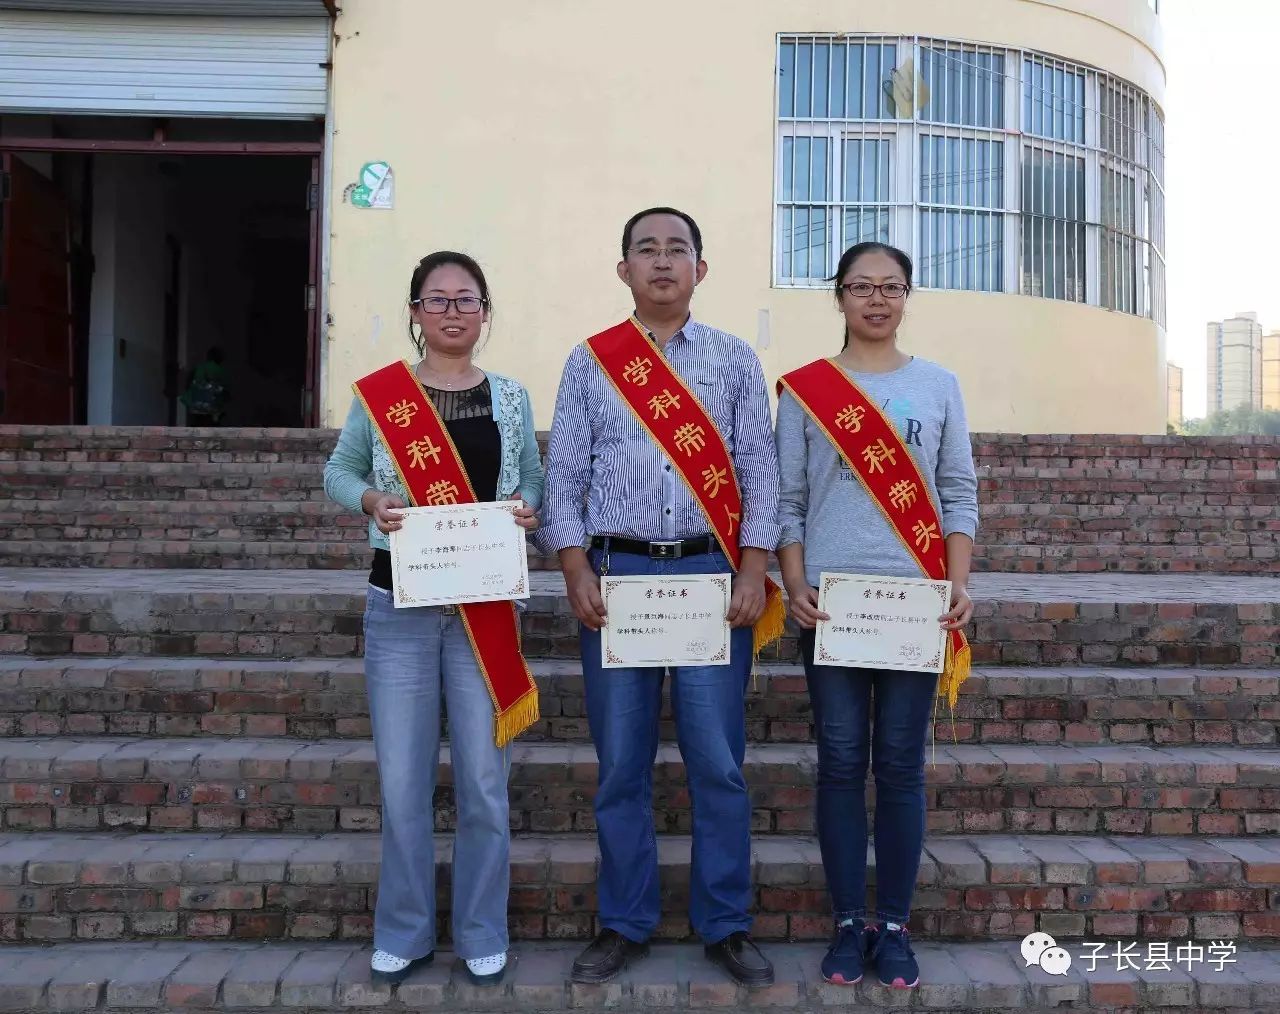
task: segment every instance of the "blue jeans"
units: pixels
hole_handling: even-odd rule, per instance
[[[818,750],[817,823],[820,847],[836,920],[865,917],[867,840],[866,779],[869,762],[875,779],[876,915],[881,921],[907,923],[922,851],[926,809],[924,786],[925,747],[938,679],[936,674],[814,665],[814,631],[803,631],[801,645],[813,713]]]
[[[508,949],[507,910],[509,887],[509,752],[494,745],[494,709],[460,616],[438,607],[395,609],[391,593],[370,585],[364,621],[366,679],[383,806],[381,866],[374,932],[374,946],[406,959],[420,958],[435,948],[436,902],[433,801],[440,743],[442,694],[447,706],[457,818],[452,871],[452,936],[455,953],[464,960],[502,953]]]
[[[750,801],[742,769],[745,751],[745,694],[752,665],[752,629],[732,630],[729,665],[672,668],[671,692],[679,747],[685,765],[693,813],[690,900],[690,917],[695,932],[706,942],[717,942],[734,931],[751,929]],[[594,804],[601,858],[598,898],[601,925],[637,942],[646,941],[658,926],[661,912],[657,847],[652,806],[652,770],[658,746],[664,668],[601,669],[601,634],[582,627],[580,637],[589,725],[598,759],[598,786]],[[728,573],[732,567],[719,551],[673,560],[652,560],[645,556],[611,552],[608,572],[611,576]],[[594,549],[589,558],[598,575],[604,553]]]

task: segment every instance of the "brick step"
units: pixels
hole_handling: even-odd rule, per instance
[[[1019,449],[978,450],[975,462],[984,502],[1013,506],[1009,513],[1037,514],[1035,510],[1018,511],[1017,507],[1072,505],[1095,507],[1230,507],[1274,505],[1280,493],[1276,469],[1238,455],[1245,448],[1233,445],[1230,450],[1238,459],[1219,469],[1184,460],[1178,468],[1164,462],[1157,468],[1127,467],[1115,459],[1100,458],[1062,467],[1031,467],[1015,464]],[[52,486],[73,488],[81,482],[61,483],[59,478],[71,475],[144,475],[149,468],[164,476],[198,471],[202,474],[263,475],[266,468],[280,468],[283,474],[309,473],[317,478],[337,442],[337,431],[316,431],[319,435],[296,442],[272,442],[268,447],[244,441],[237,448],[218,448],[205,441],[192,441],[186,447],[96,446],[91,439],[77,446],[74,438],[57,450],[5,450],[0,432],[0,474],[13,477],[7,484],[11,488],[30,486],[32,476],[49,476]],[[1224,497],[1222,504],[1204,502],[1203,497]],[[545,434],[540,434],[540,443],[545,454]],[[1277,444],[1272,442],[1272,465]]]
[[[80,509],[81,504],[121,505],[120,510],[127,510],[129,505],[144,502],[164,505],[201,504],[217,510],[231,509],[233,505],[245,503],[310,505],[330,503],[324,492],[320,479],[310,484],[293,487],[262,489],[257,497],[247,494],[245,489],[236,487],[206,488],[196,484],[184,484],[179,486],[145,485],[145,475],[140,473],[136,487],[115,483],[96,488],[83,483],[84,488],[61,492],[55,488],[38,485],[18,491],[11,485],[5,485],[4,491],[11,496],[0,497],[0,512],[12,513],[20,509],[24,511],[54,512],[62,503],[69,503]]]
[[[370,946],[350,943],[244,943],[222,942],[78,944],[49,947],[13,946],[0,950],[8,960],[0,970],[0,996],[7,1008],[26,1011],[109,1010],[151,1011],[298,1010],[324,1012],[376,1007],[391,1011],[472,1011],[491,1014],[579,1009],[666,1012],[767,1008],[810,1012],[837,1006],[861,1010],[944,1010],[965,1014],[1017,1009],[1033,1014],[1073,1007],[1101,1014],[1135,1011],[1162,1014],[1192,1010],[1206,1014],[1253,1014],[1280,1006],[1280,951],[1249,944],[1229,952],[1191,951],[1168,971],[1148,970],[1144,953],[1137,950],[1137,970],[1118,971],[1115,958],[1103,956],[1089,972],[1096,950],[1071,944],[1072,968],[1056,977],[1024,962],[1015,943],[913,943],[921,969],[921,986],[910,992],[882,988],[871,973],[856,988],[825,984],[818,969],[823,947],[817,944],[774,944],[767,949],[777,977],[773,987],[744,990],[704,958],[700,944],[660,944],[611,983],[597,987],[570,983],[567,977],[579,944],[521,943],[513,947],[509,970],[502,984],[483,988],[469,983],[460,961],[444,949],[397,987],[373,986],[369,980]]]
[[[169,499],[164,491],[202,488],[210,491],[239,489],[246,499],[276,499],[274,495],[252,496],[244,490],[268,491],[294,489],[313,491],[321,487],[324,461],[286,460],[276,461],[69,461],[0,461],[0,481],[10,498],[48,500],[55,490],[61,496],[85,497],[100,488],[132,491],[132,500]]]
[[[382,849],[379,834],[251,835],[0,834],[0,939],[30,941],[160,938],[368,939]],[[912,932],[945,939],[1019,938],[1037,930],[1062,938],[1117,936],[1280,939],[1280,842],[1268,839],[1025,835],[931,836],[926,841],[913,904]],[[599,928],[595,920],[598,850],[593,836],[514,837],[509,922],[517,939],[589,939]],[[822,940],[830,933],[830,905],[818,842],[810,837],[764,837],[753,840],[753,932],[765,940]],[[666,834],[658,839],[664,916],[656,935],[661,939],[688,939],[690,838]],[[442,834],[435,843],[441,940],[448,939],[453,838]],[[869,909],[875,910],[875,855],[868,849]]]
[[[1149,436],[1126,434],[1020,434],[1006,433],[972,433],[975,458],[997,477],[1014,481],[1114,474],[1141,479],[1177,478],[1175,473],[1238,481],[1241,475],[1276,480],[1275,462],[1280,442],[1276,437],[1239,435],[1224,437]],[[38,460],[77,460],[73,455],[97,451],[267,453],[281,453],[293,449],[331,450],[339,432],[336,428],[35,425],[0,425],[0,460],[33,456]]]
[[[0,460],[31,460],[74,461],[115,454],[132,453],[136,455],[164,454],[205,455],[216,453],[240,457],[263,456],[263,460],[276,460],[265,456],[316,452],[328,455],[337,439],[338,430],[323,428],[247,427],[23,426],[0,426]]]
[[[1207,545],[1271,544],[1280,530],[1274,505],[1201,506],[1105,505],[1082,503],[1054,503],[1051,511],[1036,511],[1038,501],[1024,504],[982,503],[980,530],[1001,542],[1002,549],[1020,545],[1006,542],[1007,532],[1021,536],[1025,545],[1116,545],[1173,544],[1185,550],[1200,540]],[[164,477],[183,474],[182,470],[149,463],[126,472],[113,471],[104,466],[89,470],[95,474],[136,476],[136,498],[103,498],[90,491],[56,497],[47,483],[50,469],[34,469],[27,478],[10,463],[0,463],[0,474],[6,475],[6,496],[0,499],[0,525],[53,525],[120,524],[120,516],[147,518],[147,523],[164,526],[175,518],[206,514],[219,521],[229,516],[276,516],[293,512],[351,517],[324,494],[320,475],[311,465],[314,482],[308,498],[297,500],[246,496],[244,488],[186,488],[181,496],[170,495],[184,486],[165,486]],[[232,465],[222,467],[222,475],[241,475],[250,480],[270,475],[272,467],[284,477],[303,473],[276,465]]]
[[[1190,505],[1160,502],[1157,496],[1149,502],[1117,504],[1065,498],[1049,504],[1039,498],[1017,503],[1002,499],[981,502],[983,532],[1031,534],[1028,543],[1070,541],[1082,546],[1107,541],[1138,544],[1149,541],[1190,542],[1184,533],[1205,532],[1216,536],[1221,544],[1243,541],[1250,536],[1280,531],[1273,504],[1257,504],[1247,497],[1236,503]],[[71,472],[136,476],[139,495],[135,499],[102,498],[91,493],[54,497],[43,479],[59,470],[51,466],[0,461],[0,474],[8,475],[4,497],[0,498],[0,522],[13,523],[28,514],[55,518],[54,510],[64,515],[154,514],[164,516],[193,513],[228,514],[276,514],[290,512],[289,502],[273,496],[255,499],[239,492],[190,489],[181,497],[160,494],[174,490],[145,480],[183,474],[182,463],[141,463],[136,467],[114,469],[96,461],[75,465]],[[282,475],[304,474],[300,469],[277,466],[304,466],[316,480],[308,498],[298,502],[297,510],[345,515],[342,509],[327,498],[322,485],[322,462],[244,462],[225,462],[220,469],[224,475],[269,476],[273,467]],[[18,495],[24,464],[42,483],[28,495]],[[59,465],[64,475],[71,466]]]
[[[1018,460],[1010,474],[1052,469],[1056,472],[1076,467],[1075,459],[1086,459],[1090,467],[1134,469],[1158,464],[1167,469],[1207,470],[1227,476],[1241,468],[1273,470],[1280,440],[1273,436],[1198,437],[1101,433],[1067,434],[982,432],[971,434],[976,457]],[[223,426],[217,427],[97,425],[21,425],[0,425],[0,453],[36,450],[45,456],[89,447],[216,448],[271,448],[296,441],[318,440],[331,445],[339,433],[336,428]]]
[[[14,738],[0,740],[0,812],[6,830],[272,830],[308,832],[376,830],[381,818],[377,768],[371,740],[304,741],[241,736],[226,739]],[[930,751],[926,773],[929,828],[934,831],[979,833],[1270,834],[1280,831],[1280,750],[1236,747],[986,746],[937,744]],[[510,781],[511,828],[539,833],[592,831],[597,769],[594,749],[588,745],[520,742],[513,748]],[[753,829],[762,833],[805,833],[813,830],[817,748],[807,744],[751,744],[743,770],[751,792]],[[682,762],[675,743],[659,745],[653,783],[656,827],[662,832],[688,832],[691,806]],[[448,744],[442,749],[435,801],[437,830],[453,829],[456,814]]]
[[[131,521],[125,528],[75,528],[51,531],[52,518],[36,527],[24,521],[20,528],[0,522],[0,567],[166,568],[277,569],[367,569],[370,553],[363,525],[357,517],[352,528],[344,515],[341,528],[316,531],[280,527],[274,523],[258,526],[228,524],[213,528],[170,527],[136,528]],[[1217,547],[1150,545],[977,545],[972,567],[976,573],[1041,574],[1126,574],[1205,573],[1258,576],[1280,573],[1280,557],[1276,557],[1276,536],[1269,533],[1244,547]],[[530,569],[559,570],[558,556],[544,556],[530,545]]]
[[[48,659],[0,655],[0,736],[193,736],[219,735],[284,736],[303,739],[370,737],[363,659],[260,660],[144,657],[99,659],[71,656]],[[1019,744],[1275,745],[1280,737],[1280,673],[1263,669],[1045,669],[977,668],[962,688],[953,723],[948,716],[937,721],[934,734],[941,743]],[[748,739],[753,742],[813,742],[812,714],[802,668],[795,664],[760,663],[746,697]],[[522,741],[588,742],[581,664],[570,660],[533,660],[530,665],[540,689],[541,721],[522,735]],[[667,685],[664,689],[662,738],[674,741]]]
[[[1268,532],[1250,536],[1247,544],[1207,546],[1197,545],[1123,544],[995,544],[988,538],[975,548],[973,572],[1034,574],[1041,573],[1069,574],[1110,573],[1124,574],[1203,573],[1258,576],[1280,573],[1280,557],[1276,548],[1278,535]]]
[[[169,539],[154,541],[141,538],[75,542],[55,540],[13,540],[0,543],[0,567],[149,569],[272,570],[344,570],[369,571],[371,552],[364,537],[344,541],[328,542],[303,540]]]
[[[326,499],[317,479],[316,489],[296,491],[306,499],[245,500],[244,490],[212,490],[197,488],[185,491],[190,499],[103,499],[98,495],[68,499],[0,499],[0,567],[218,568],[237,569],[368,569],[371,553],[367,542],[368,519],[350,513]],[[530,544],[529,555],[531,569],[558,567],[558,558],[546,559]],[[143,473],[139,495],[149,497],[157,494]]]
[[[364,574],[346,571],[69,570],[52,568],[0,568],[0,652],[39,655],[117,655],[321,657],[360,656],[366,583]],[[1069,665],[1128,664],[1280,666],[1280,578],[1191,575],[978,575],[970,583],[977,604],[972,638],[975,663]],[[579,655],[578,625],[570,610],[560,572],[533,573],[530,599],[522,615],[525,652],[533,658],[575,658]],[[796,637],[787,635],[776,650],[778,660],[796,659]]]
[[[8,528],[0,522],[0,567],[62,567],[132,569],[338,569],[367,570],[370,554],[364,527],[346,527],[319,533],[264,527],[223,526],[213,531],[171,527],[147,532],[137,528],[93,529],[81,537],[78,528],[47,538],[31,538],[47,528]],[[978,543],[973,561],[974,572],[1021,574],[1121,574],[1204,573],[1257,576],[1280,573],[1280,558],[1273,558],[1276,536],[1267,534],[1265,547],[1216,549],[1197,546],[992,546]],[[528,556],[531,570],[559,570],[558,556],[544,556],[530,545]]]
[[[1280,492],[1275,438],[1175,439],[1157,445],[1126,436],[987,435],[974,435],[982,519],[974,566],[979,571],[1021,573],[1172,573],[1277,574]],[[0,483],[15,499],[0,498],[0,542],[24,542],[2,559],[16,566],[203,567],[344,567],[346,556],[326,545],[300,550],[262,546],[280,526],[268,521],[255,526],[205,514],[207,532],[178,531],[189,544],[155,549],[137,525],[174,531],[170,517],[137,518],[110,525],[98,523],[91,540],[83,536],[84,523],[62,521],[85,505],[121,504],[117,513],[129,514],[131,501],[174,504],[198,501],[233,511],[242,499],[302,503],[324,500],[320,473],[337,436],[334,430],[63,428],[0,427]],[[187,561],[197,542],[218,541]],[[50,545],[60,538],[71,542],[71,550]],[[251,543],[254,552],[237,551],[236,545]]]
[[[197,522],[187,517],[130,517],[117,528],[99,523],[86,526],[79,517],[61,530],[57,501],[51,501],[48,517],[24,515],[21,521],[6,522],[0,506],[0,567],[46,567],[284,569],[367,569],[370,554],[364,522],[353,516],[304,516],[284,522],[273,516],[255,523],[203,514]],[[1022,574],[1116,574],[1205,573],[1258,576],[1280,573],[1280,552],[1274,532],[1251,536],[1247,545],[1206,545],[1108,544],[977,545],[973,561],[974,572]],[[558,556],[544,556],[530,545],[530,568],[559,570]],[[295,503],[311,505],[313,500],[279,501],[283,507]],[[314,528],[302,526],[321,523],[338,527]],[[172,501],[201,506],[209,501]]]
[[[1095,481],[1087,495],[1068,494],[1052,499],[1041,498],[1042,484],[1025,485],[1010,498],[1004,483],[992,484],[994,496],[983,499],[983,525],[994,531],[1029,530],[1048,534],[1073,528],[1089,533],[1096,539],[1123,534],[1127,541],[1141,541],[1146,533],[1134,530],[1133,525],[1140,521],[1149,526],[1152,533],[1172,533],[1181,531],[1276,530],[1273,504],[1256,501],[1254,497],[1235,491],[1222,502],[1208,502],[1207,496],[1187,503],[1182,497],[1172,498],[1154,492],[1126,499],[1106,498],[1106,481]],[[1178,492],[1186,492],[1187,486],[1196,485],[1198,492],[1204,493],[1193,476],[1180,481]],[[1020,496],[1019,492],[1037,494],[1033,496]]]
[[[112,538],[97,532],[132,531],[134,538],[183,538],[167,532],[209,531],[214,534],[201,537],[216,538],[219,529],[234,528],[239,530],[262,529],[280,531],[283,538],[335,538],[349,533],[337,529],[351,529],[367,534],[368,519],[346,511],[326,498],[294,501],[229,499],[131,500],[102,500],[92,497],[80,499],[0,501],[0,524],[15,539]],[[315,536],[298,534],[315,531]]]
[[[1243,490],[1235,479],[1213,482],[1187,473],[1150,491],[1142,481],[1113,484],[1102,475],[1077,482],[1072,491],[1056,490],[1053,480],[996,480],[990,477],[997,470],[988,466],[982,479],[980,501],[984,525],[1000,532],[1030,530],[1047,533],[1076,526],[1098,538],[1119,532],[1137,541],[1143,534],[1132,529],[1136,522],[1150,523],[1152,532],[1247,530],[1275,530],[1274,505],[1280,497],[1280,481],[1252,484],[1266,489]],[[149,474],[162,478],[189,473],[212,474],[214,465],[225,475],[267,476],[274,467],[280,475],[310,475],[314,478],[312,499],[328,502],[321,482],[328,451],[316,457],[239,458],[223,456],[212,462],[206,458],[141,460],[102,458],[91,453],[69,462],[35,459],[7,460],[0,451],[0,473],[9,477],[1,503],[39,509],[55,498],[50,486],[26,480],[71,475],[133,476],[137,481],[138,502],[172,503],[173,497],[144,481]],[[237,499],[192,489],[182,500],[201,500],[214,503]],[[62,499],[70,504],[91,499],[88,494],[67,493]],[[1136,488],[1137,492],[1116,493],[1122,487]]]
[[[367,573],[373,555],[363,529],[358,534],[345,537],[345,541],[325,542],[303,539],[248,541],[220,537],[216,539],[171,539],[166,535],[161,542],[140,538],[105,541],[20,540],[0,541],[0,567],[55,568],[278,570],[352,570]],[[559,569],[558,557],[545,557],[530,546],[528,556],[530,570]]]

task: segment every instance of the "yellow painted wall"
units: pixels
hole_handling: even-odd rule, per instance
[[[1262,356],[1262,409],[1268,411],[1280,411],[1280,332],[1274,332],[1263,335]]]
[[[1176,428],[1181,427],[1185,419],[1183,392],[1183,380],[1184,374],[1182,368],[1172,363],[1168,363],[1168,413],[1167,420],[1168,424]]]
[[[561,367],[573,343],[626,317],[630,295],[614,275],[622,224],[646,205],[672,204],[693,214],[703,229],[710,271],[695,300],[694,315],[755,343],[770,377],[838,347],[839,320],[827,292],[771,288],[776,34],[783,32],[884,32],[1024,46],[1101,67],[1133,82],[1161,102],[1164,88],[1157,20],[1144,0],[708,0],[689,0],[674,13],[589,0],[478,0],[450,5],[411,0],[343,0],[334,53],[330,266],[327,308],[332,320],[323,354],[323,421],[340,424],[350,402],[349,384],[364,372],[411,351],[405,336],[407,284],[415,260],[435,248],[462,248],[482,261],[493,289],[497,318],[480,363],[523,380],[531,389],[539,427],[548,426]],[[919,291],[912,298],[902,338],[909,351],[937,360],[960,374],[974,430],[1164,432],[1165,386],[1163,333],[1149,321],[1090,307],[1014,295]],[[362,211],[342,202],[342,192],[365,161],[388,160],[395,174],[395,209]]]

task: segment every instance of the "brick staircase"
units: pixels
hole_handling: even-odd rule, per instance
[[[572,953],[595,930],[594,755],[587,736],[574,625],[557,572],[536,573],[523,631],[542,695],[542,721],[514,747],[511,781],[513,868],[510,920],[519,960],[501,989],[477,991],[442,957],[395,991],[370,987],[366,968],[379,861],[380,807],[360,655],[365,530],[322,503],[318,477],[332,433],[0,429],[0,710],[0,1009],[483,1009],[782,1007],[807,1011],[836,1003],[941,1009],[1260,1010],[1280,1008],[1280,584],[1275,575],[1277,441],[1238,445],[1139,438],[978,437],[987,524],[1018,516],[1017,542],[985,544],[988,570],[1057,569],[1059,573],[986,572],[975,576],[974,677],[965,685],[954,723],[940,717],[928,773],[929,829],[914,918],[925,986],[905,997],[865,984],[851,991],[823,984],[815,969],[830,918],[812,823],[815,757],[807,698],[792,639],[761,665],[748,697],[748,779],[753,802],[756,929],[778,966],[778,985],[748,997],[703,960],[687,926],[689,799],[669,722],[653,779],[665,916],[653,957],[605,988],[566,984]],[[1033,929],[1051,933],[1078,956],[1083,941],[1236,941],[1235,963],[1120,972],[1106,965],[1056,978],[1020,960],[1016,943]],[[454,802],[446,748],[436,797],[441,923],[446,934]],[[1087,526],[1125,495],[1127,527]],[[1138,529],[1168,507],[1179,528]],[[1123,571],[1195,569],[1196,573],[1080,573],[1113,567]],[[1185,489],[1161,473],[1187,468]],[[1066,452],[1091,447],[1088,465]]]
[[[319,475],[336,439],[336,430],[69,427],[0,427],[0,566],[253,569],[362,569],[366,562],[364,523],[325,500]],[[975,569],[1020,573],[1165,572],[1280,574],[1280,439],[1263,437],[1213,438],[977,434],[972,441],[981,483],[982,522]],[[556,567],[533,553],[532,567]]]

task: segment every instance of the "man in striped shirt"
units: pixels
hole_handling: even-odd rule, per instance
[[[601,860],[598,894],[602,932],[574,963],[573,979],[580,982],[605,982],[646,951],[661,914],[651,795],[651,771],[658,743],[663,668],[601,669],[600,629],[605,620],[599,576],[725,573],[731,569],[698,503],[666,455],[619,396],[585,345],[577,346],[567,361],[559,390],[547,460],[547,485],[538,542],[545,553],[559,553],[571,607],[581,623],[581,646],[589,724],[599,763],[599,781],[595,804]],[[671,208],[654,208],[635,215],[624,227],[618,275],[633,293],[636,320],[667,364],[695,394],[727,444],[740,486],[743,508],[738,535],[743,552],[728,615],[732,629],[730,665],[673,667],[671,692],[693,808],[690,916],[709,957],[745,986],[762,986],[773,982],[773,966],[749,938],[751,897],[750,806],[742,768],[745,749],[744,696],[752,662],[752,626],[764,610],[766,560],[778,541],[778,470],[766,384],[758,358],[745,341],[692,319],[689,308],[695,287],[707,274],[700,231],[691,216]]]

